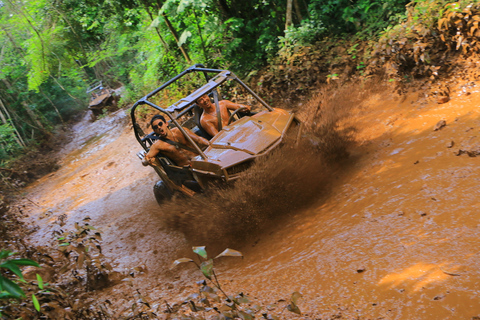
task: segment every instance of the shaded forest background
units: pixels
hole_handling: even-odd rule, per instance
[[[200,63],[213,68],[229,69],[241,76],[263,96],[271,101],[298,102],[320,84],[368,76],[380,73],[398,89],[413,78],[423,77],[432,81],[451,67],[450,60],[453,56],[476,57],[479,28],[478,1],[451,2],[439,0],[389,0],[385,1],[365,0],[150,0],[51,1],[39,0],[26,1],[0,0],[0,174],[3,182],[14,173],[11,167],[29,152],[48,147],[48,141],[88,106],[87,88],[95,81],[102,81],[105,86],[125,89],[119,107],[125,107],[163,82],[192,64]],[[51,163],[45,171],[53,169]]]

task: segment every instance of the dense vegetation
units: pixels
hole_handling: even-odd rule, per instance
[[[296,44],[306,45],[332,34],[359,33],[364,37],[373,35],[395,20],[405,16],[405,0],[373,1],[270,0],[266,1],[254,0],[177,0],[155,1],[146,0],[60,1],[27,1],[1,0],[0,5],[0,102],[2,121],[0,128],[0,161],[20,153],[24,147],[42,139],[53,131],[55,126],[69,120],[77,111],[85,109],[88,99],[86,92],[89,83],[99,79],[113,87],[124,85],[128,89],[124,103],[151,89],[160,82],[195,63],[202,63],[212,67],[230,68],[243,75],[263,66],[277,55],[278,49]]]
[[[367,0],[149,0],[52,1],[38,0],[28,1],[0,0],[0,168],[7,168],[10,160],[24,154],[25,149],[33,149],[87,106],[89,97],[86,92],[90,83],[100,80],[112,88],[124,86],[126,90],[120,105],[126,105],[186,67],[200,62],[210,67],[227,68],[261,86],[257,89],[264,94],[278,90],[304,92],[314,84],[337,79],[339,64],[361,74],[371,74],[381,66],[392,80],[402,80],[402,76],[413,70],[413,75],[436,76],[450,52],[474,53],[479,31],[476,1],[449,2],[444,0],[389,0],[385,1]],[[260,78],[258,70],[267,70]],[[313,69],[316,74],[303,71]],[[334,50],[343,46],[343,52]]]

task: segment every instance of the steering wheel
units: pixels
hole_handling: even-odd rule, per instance
[[[235,115],[237,115],[237,113],[247,110],[250,113],[248,110],[248,108],[244,106],[243,106],[239,108],[234,111],[233,111],[228,120],[227,126],[228,125],[233,121]]]

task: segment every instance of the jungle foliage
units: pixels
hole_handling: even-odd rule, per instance
[[[458,25],[451,12],[461,12],[465,7],[476,11],[476,1],[450,3],[444,0],[416,0],[412,2],[401,0],[195,0],[142,0],[56,1],[34,0],[30,1],[0,0],[0,167],[7,167],[9,160],[23,154],[24,149],[37,147],[60,126],[64,126],[88,105],[89,96],[86,92],[89,84],[95,81],[101,81],[111,88],[126,87],[119,105],[124,106],[153,89],[160,83],[195,63],[231,70],[248,79],[264,66],[293,65],[303,48],[316,48],[300,58],[307,69],[320,63],[333,65],[337,62],[327,58],[323,53],[348,42],[350,47],[346,59],[354,62],[358,70],[367,66],[368,54],[360,61],[362,45],[357,48],[352,41],[378,44],[372,51],[384,61],[391,61],[392,68],[428,60],[424,44],[413,44],[412,33],[420,34],[424,37],[434,37],[441,31],[445,40],[457,41],[456,47],[468,51],[478,31],[466,31],[465,36],[458,36],[455,29]],[[265,89],[274,89],[277,81],[286,81],[285,77],[278,78],[275,70],[256,83],[271,83]],[[296,89],[304,90],[318,80],[303,81],[300,74],[299,84]],[[336,73],[323,74],[325,67],[319,66],[317,70],[324,80],[336,78]],[[392,41],[407,51],[415,51],[413,60],[396,48]],[[477,19],[465,21],[469,30],[477,26]],[[405,21],[413,21],[414,25],[405,26]]]

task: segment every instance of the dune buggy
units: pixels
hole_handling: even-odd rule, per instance
[[[90,101],[88,107],[88,109],[92,111],[92,121],[96,120],[98,116],[102,114],[105,110],[109,111],[113,111],[117,109],[117,103],[119,99],[114,90],[104,86],[102,81],[96,81],[89,86],[87,90],[87,94],[90,94]]]
[[[148,165],[144,158],[152,145],[159,137],[153,132],[148,122],[153,114],[163,115],[171,128],[177,127],[196,150],[197,156],[192,159],[189,166],[180,167],[171,159],[160,153],[152,166],[161,179],[154,187],[155,198],[159,204],[177,193],[190,196],[204,191],[211,182],[231,182],[241,176],[252,164],[255,159],[266,155],[278,146],[291,131],[295,131],[295,139],[300,135],[301,123],[292,112],[272,107],[263,100],[234,74],[228,70],[210,69],[200,65],[194,65],[168,81],[136,102],[131,109],[131,116],[135,137],[143,148],[137,155],[142,161],[144,165]],[[206,94],[212,97],[219,117],[219,99],[224,97],[252,106],[251,113],[239,108],[231,113],[227,126],[219,128],[219,132],[213,137],[208,136],[200,124],[202,110],[194,101]],[[194,74],[203,84],[192,86],[190,82],[184,82],[185,86],[191,86],[190,94],[184,96],[172,104],[164,102],[170,98],[173,90],[163,90],[175,82],[178,88],[183,86],[182,79],[188,74]],[[183,127],[188,128],[198,135],[210,139],[210,145],[203,151],[186,133]],[[157,104],[168,105],[168,107],[161,107]]]

